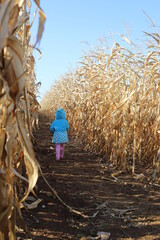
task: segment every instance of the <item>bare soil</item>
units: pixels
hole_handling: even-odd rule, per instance
[[[136,167],[136,175],[126,174],[118,172],[110,163],[103,160],[101,155],[96,154],[92,154],[84,150],[83,145],[76,142],[74,136],[70,136],[70,141],[65,147],[65,157],[59,161],[56,161],[55,154],[55,146],[51,143],[52,136],[49,129],[50,125],[48,120],[41,117],[39,129],[36,129],[34,136],[37,142],[34,146],[36,154],[44,175],[51,186],[55,190],[62,201],[73,209],[78,211],[88,216],[88,219],[70,210],[56,198],[45,182],[42,176],[39,177],[37,184],[35,200],[41,199],[41,201],[35,209],[22,209],[22,215],[27,225],[29,234],[20,233],[18,229],[17,240],[27,239],[44,240],[49,240],[53,239],[62,240],[74,239],[72,240],[103,239],[97,237],[97,233],[102,231],[110,234],[110,240],[138,240],[156,240],[160,239],[160,185],[149,185],[149,169],[144,169],[143,174],[140,174],[139,167]]]

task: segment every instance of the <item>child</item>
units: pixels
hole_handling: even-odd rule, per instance
[[[52,131],[53,135],[54,133],[52,142],[56,144],[56,160],[59,160],[61,157],[63,160],[64,154],[64,144],[68,142],[68,138],[67,131],[69,130],[69,126],[68,122],[65,118],[65,111],[61,108],[59,108],[56,112],[56,118],[52,123],[50,127],[51,133]]]

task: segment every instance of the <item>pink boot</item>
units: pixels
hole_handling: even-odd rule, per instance
[[[60,158],[62,158],[63,160],[64,154],[64,144],[61,144],[60,153]]]
[[[56,144],[56,160],[60,160],[60,155],[61,145],[60,144]]]

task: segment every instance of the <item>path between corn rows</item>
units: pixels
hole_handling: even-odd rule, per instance
[[[55,148],[51,141],[52,137],[49,130],[49,122],[45,119],[40,119],[40,128],[36,130],[34,135],[36,139],[40,153],[39,158],[36,145],[35,150],[45,177],[63,201],[74,209],[93,217],[88,220],[78,215],[72,213],[52,195],[48,187],[41,176],[39,177],[36,190],[37,198],[42,199],[37,208],[30,210],[22,210],[23,215],[28,227],[32,239],[41,240],[62,239],[66,240],[71,239],[75,240],[96,239],[98,231],[109,232],[111,235],[110,239],[114,240],[119,239],[128,240],[135,239],[156,240],[160,239],[160,187],[153,187],[146,184],[146,178],[140,175],[132,177],[123,173],[113,178],[112,174],[116,171],[110,164],[104,164],[100,155],[91,154],[83,149],[83,147],[76,142],[73,137],[70,137],[70,142],[66,145],[65,152],[65,159],[58,161],[55,160]],[[21,237],[17,237],[18,240],[24,239],[23,233]]]

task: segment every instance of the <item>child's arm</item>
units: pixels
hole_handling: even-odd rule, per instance
[[[50,130],[53,134],[54,132],[54,123],[53,121],[50,127]]]
[[[66,125],[66,129],[68,132],[69,128],[69,124],[67,120]]]

